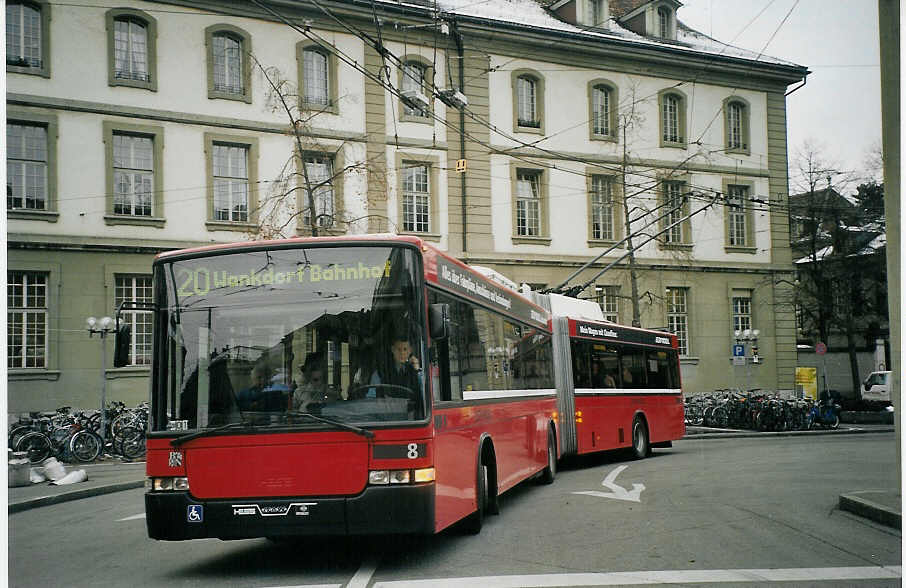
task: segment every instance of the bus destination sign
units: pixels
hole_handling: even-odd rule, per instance
[[[515,316],[530,324],[547,328],[548,317],[546,312],[518,296],[503,288],[469,273],[458,266],[451,263],[439,255],[437,261],[437,281],[440,286]]]
[[[661,334],[633,329],[628,329],[615,325],[575,321],[575,327],[574,336],[604,341],[610,340],[666,347],[672,347],[670,337],[665,334]]]

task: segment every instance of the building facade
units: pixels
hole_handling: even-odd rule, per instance
[[[418,234],[472,264],[492,267],[517,283],[555,287],[595,257],[568,285],[587,285],[578,296],[597,297],[609,319],[630,325],[636,300],[640,325],[673,329],[681,338],[684,387],[688,394],[727,387],[793,390],[796,356],[789,239],[785,92],[809,73],[801,66],[727,47],[682,25],[678,1],[569,0],[544,7],[533,0],[430,4],[331,2],[150,2],[53,4],[42,0],[9,0],[7,10],[8,405],[11,412],[98,405],[101,376],[109,398],[132,403],[147,399],[150,323],[147,311],[129,311],[134,333],[129,367],[102,371],[102,348],[111,358],[112,346],[86,332],[85,317],[111,315],[121,301],[146,301],[150,295],[150,266],[155,253],[186,246],[278,236],[383,232]],[[735,330],[758,330],[759,363],[733,367],[730,357]]]

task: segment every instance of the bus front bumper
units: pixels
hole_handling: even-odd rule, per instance
[[[402,534],[429,534],[434,532],[434,511],[435,487],[433,483],[408,486],[370,486],[357,496],[323,498],[317,497],[266,499],[239,499],[197,500],[187,492],[147,492],[145,496],[146,518],[149,538],[161,540],[183,540],[203,538],[237,539],[261,537],[333,535]]]

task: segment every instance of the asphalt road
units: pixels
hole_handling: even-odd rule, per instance
[[[502,498],[500,516],[490,517],[478,537],[449,532],[426,538],[337,539],[275,544],[263,539],[228,542],[213,540],[171,543],[148,540],[144,524],[142,490],[126,491],[9,515],[9,578],[11,586],[164,586],[168,587],[411,586],[532,586],[629,585],[658,582],[691,586],[718,581],[725,586],[762,586],[774,581],[795,580],[795,585],[900,586],[901,533],[837,509],[840,493],[895,486],[895,436],[891,434],[788,438],[683,440],[643,461],[632,461],[622,454],[566,462],[551,487],[525,483]]]

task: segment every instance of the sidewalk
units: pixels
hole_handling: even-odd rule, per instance
[[[902,529],[901,519],[902,501],[901,493],[896,489],[889,490],[870,490],[849,492],[840,495],[838,504],[841,509],[894,528]],[[781,437],[788,436],[841,435],[896,432],[894,426],[882,424],[841,424],[838,429],[820,429],[804,431],[763,432],[747,430],[725,429],[686,425],[686,439],[706,439],[751,438],[770,436]]]
[[[83,468],[87,474],[87,480],[81,483],[63,486],[57,486],[44,482],[25,487],[8,488],[8,510],[10,514],[38,507],[125,490],[143,487],[145,476],[145,462],[124,462],[112,456],[92,464],[64,464],[68,472]],[[901,494],[896,489],[886,490],[869,490],[840,494],[839,508],[895,528],[901,528]],[[836,430],[791,431],[785,432],[764,432],[687,426],[686,439],[750,438],[772,436],[794,436],[839,435],[894,432],[894,427],[886,425],[842,425]]]
[[[48,482],[35,483],[29,486],[8,488],[8,514],[43,506],[125,490],[144,487],[145,474],[145,462],[124,462],[112,456],[94,463],[84,464],[63,464],[67,473],[81,469],[86,470],[87,478],[84,482],[61,486],[52,485]]]

